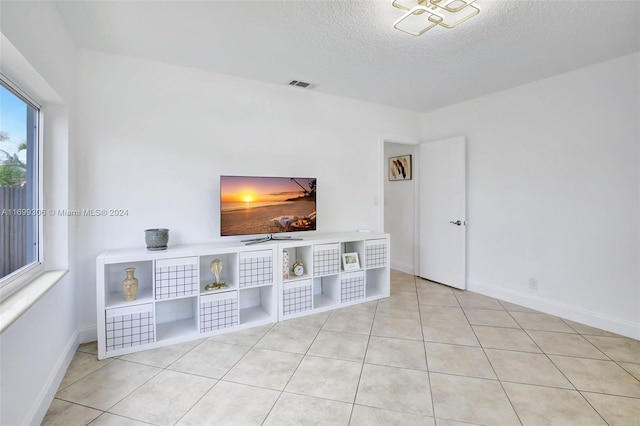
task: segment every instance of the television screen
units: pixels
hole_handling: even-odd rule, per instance
[[[221,236],[252,235],[316,230],[316,178],[220,176],[220,213]]]

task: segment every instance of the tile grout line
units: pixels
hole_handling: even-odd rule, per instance
[[[517,324],[521,326],[521,328],[524,332],[538,348],[545,357],[560,373],[574,389],[570,389],[556,388],[551,386],[532,384],[523,383],[523,385],[565,390],[572,392],[577,392],[580,396],[606,424],[608,424],[601,414],[584,396],[577,387],[556,364],[550,357],[548,353],[540,346],[530,333],[532,331],[536,331],[553,332],[549,330],[537,330],[525,329],[507,309],[508,313]],[[567,324],[560,318],[562,322],[571,328],[577,335],[581,335],[575,329]],[[576,358],[585,359],[580,357],[574,357]],[[507,393],[507,397],[511,400]],[[561,354],[556,356],[562,356]]]
[[[424,325],[422,319],[422,312],[420,298],[418,294],[418,284],[415,276],[413,277],[416,290],[416,294],[418,305],[418,314],[420,322],[420,326],[422,335],[422,344],[424,352],[428,378],[429,382],[429,392],[431,400],[431,406],[433,415],[434,423],[437,424],[437,419],[435,407],[435,401],[433,393],[432,376],[431,372],[429,368],[429,364],[428,355],[426,349],[426,343],[424,335]]]
[[[168,370],[168,366],[169,367],[195,349],[204,343],[207,339],[203,339],[175,360],[164,367],[156,367],[161,369],[158,373],[153,376],[134,390],[125,396],[115,404],[105,411],[106,412],[112,415],[117,415],[122,417],[131,418],[126,416],[122,416],[118,414],[112,413],[109,411],[118,404],[141,388],[163,372],[168,371],[174,371],[172,370]],[[140,365],[150,366],[147,364],[143,364],[138,362],[125,360],[118,357],[121,361],[133,363]],[[217,382],[217,380],[203,395],[200,399],[214,387]],[[178,420],[179,421],[193,406],[187,410]],[[131,419],[136,421],[140,421],[148,423],[138,419]]]
[[[522,426],[524,424],[513,402],[509,396],[500,377],[497,373],[494,366],[486,352],[485,348],[482,344],[476,333],[474,328],[472,326],[471,328],[474,334],[479,343],[483,353],[493,372],[504,394],[508,401],[511,408],[512,408],[513,412]],[[472,322],[470,322],[466,312],[464,309],[462,309],[465,316],[469,322],[470,327]],[[503,307],[504,311],[508,314],[510,318],[515,321],[511,314]],[[454,295],[460,304],[458,297],[454,292]],[[516,320],[516,324],[521,325],[517,322]]]
[[[317,330],[315,335],[313,339],[302,356],[293,372],[283,387],[279,394],[277,399],[266,414],[261,424],[263,426],[273,411],[275,407],[281,399],[288,385],[307,355],[309,350],[317,338],[324,325],[330,316],[332,314],[329,314],[323,323],[321,327]],[[266,333],[256,344],[268,334]]]
[[[362,359],[362,364],[360,370],[360,372],[356,386],[356,391],[354,395],[352,406],[347,425],[351,424],[358,394],[360,387],[360,383],[362,379],[362,376],[364,369],[366,358],[367,353],[369,348],[371,338],[371,334],[377,313],[377,311],[379,304],[379,300],[375,300],[375,307],[374,314],[369,333],[367,337],[367,342],[364,353]]]
[[[573,391],[577,392],[580,396],[594,411],[605,423],[605,424],[609,424],[602,415],[588,400],[578,388],[574,382],[570,380],[570,379],[560,367],[551,359],[550,354],[543,350],[533,337],[529,332],[535,330],[527,330],[523,328],[524,331],[529,337],[538,347],[549,361],[571,385],[574,389],[569,391]],[[577,335],[582,336],[572,327],[567,324],[572,330],[576,331]],[[579,357],[574,358],[584,359],[585,358]],[[564,356],[558,354],[555,356]],[[606,357],[607,355],[603,353]]]

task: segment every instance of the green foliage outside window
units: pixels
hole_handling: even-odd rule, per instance
[[[0,149],[0,186],[19,186],[24,184],[26,180],[26,164],[20,160],[17,153],[11,154],[4,150]],[[9,136],[6,132],[0,131],[0,142],[10,140]],[[18,152],[22,151],[27,149],[27,144],[23,140],[18,147]]]

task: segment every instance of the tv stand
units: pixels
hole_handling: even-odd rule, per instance
[[[305,234],[303,242],[288,238],[259,247],[247,246],[239,241],[180,246],[170,246],[167,250],[150,252],[145,248],[106,251],[96,258],[96,285],[98,358],[103,359],[198,339],[204,339],[227,332],[241,330],[390,297],[390,238],[388,234],[348,232],[332,234]],[[128,268],[134,268],[139,284],[135,301],[125,301],[122,286]],[[210,265],[216,260],[222,261],[224,267],[219,278],[229,286],[224,289],[207,291],[206,286],[217,279]],[[357,269],[344,270],[344,254],[358,257]],[[296,275],[290,270],[294,261],[303,264],[302,275]]]
[[[302,238],[294,238],[290,236],[274,236],[272,233],[267,236],[255,239],[241,240],[246,245],[250,245],[257,244],[270,241],[302,241]]]

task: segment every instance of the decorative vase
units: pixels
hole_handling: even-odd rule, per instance
[[[138,279],[134,275],[135,268],[131,267],[125,269],[126,274],[126,278],[122,282],[122,288],[125,300],[126,301],[132,301],[136,299],[138,288]]]
[[[148,250],[155,251],[166,250],[168,242],[169,237],[168,235],[169,229],[159,228],[149,229],[145,230],[145,240]]]

